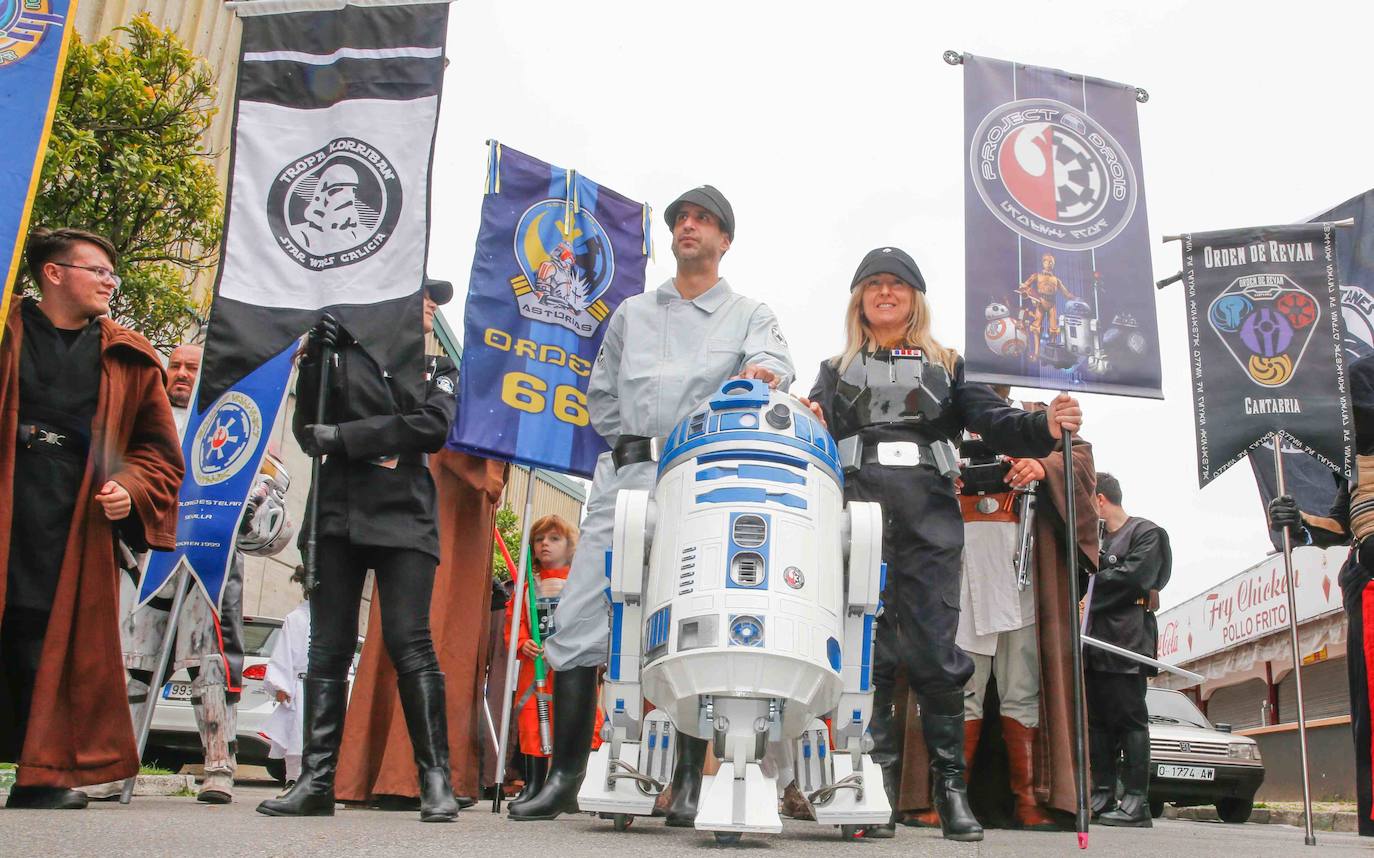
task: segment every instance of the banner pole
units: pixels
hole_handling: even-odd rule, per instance
[[[1079,623],[1070,622],[1071,635],[1073,722],[1075,753],[1076,827],[1079,849],[1087,849],[1089,836],[1088,767],[1086,748],[1085,700],[1081,631]],[[1079,600],[1077,518],[1075,499],[1075,484],[1072,459],[1073,432],[1066,429],[1062,432],[1064,474],[1066,503],[1066,548],[1071,599],[1069,608],[1071,617],[1077,612]]]
[[[502,715],[498,738],[497,774],[492,807],[492,813],[499,813],[503,796],[505,761],[509,746],[509,730],[513,712],[515,686],[517,679],[516,657],[518,648],[518,627],[523,607],[525,587],[525,565],[530,555],[528,551],[522,551],[519,571],[511,570],[515,587],[512,600],[508,603],[512,608],[509,629],[509,640],[502,706]],[[525,504],[521,530],[521,547],[527,547],[531,525],[534,473],[532,468],[527,471],[528,475]]]
[[[304,559],[303,588],[307,594],[312,593],[318,585],[317,568],[317,551],[320,471],[322,455],[312,456],[311,473],[311,482],[308,501],[308,534]],[[333,350],[328,344],[322,344],[320,352],[321,367],[319,377],[319,386],[316,398],[315,423],[323,423],[327,407],[331,365],[335,357]]]
[[[188,570],[181,569],[169,615],[160,645],[156,664],[136,734],[136,749],[140,767],[143,754],[151,728],[156,703],[166,681],[179,618],[188,593],[194,582]],[[124,782],[119,799],[119,804],[128,805],[131,801],[137,778],[137,771],[134,776],[127,778]]]
[[[1316,841],[1313,831],[1312,811],[1304,696],[1302,682],[1293,569],[1291,536],[1285,527],[1281,532],[1291,647],[1296,690],[1305,826],[1304,845],[1315,846]],[[1282,433],[1276,433],[1273,437],[1274,462],[1277,495],[1285,495],[1286,491],[1282,453]]]

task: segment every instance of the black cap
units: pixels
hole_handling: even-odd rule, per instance
[[[684,203],[690,203],[700,206],[716,217],[720,224],[722,231],[733,240],[735,232],[735,221],[732,207],[723,194],[711,185],[702,185],[682,193],[665,211],[665,219],[671,230],[674,226],[678,211]]]
[[[454,288],[451,282],[432,278],[425,276],[422,283],[424,289],[435,303],[439,305],[446,304],[453,298]]]
[[[875,249],[866,254],[855,273],[851,285],[851,292],[862,282],[873,275],[885,273],[893,275],[922,293],[926,293],[926,285],[920,270],[911,256],[901,249],[889,246]]]

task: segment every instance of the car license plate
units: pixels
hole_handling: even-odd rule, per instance
[[[1194,780],[1203,781],[1213,781],[1215,777],[1215,769],[1209,767],[1187,766],[1160,764],[1157,769],[1157,776],[1161,778]]]
[[[167,700],[184,700],[189,701],[191,697],[191,682],[169,682],[164,685],[162,696]]]

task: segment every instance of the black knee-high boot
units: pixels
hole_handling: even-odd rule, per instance
[[[293,788],[279,798],[265,800],[257,806],[258,812],[271,816],[333,816],[335,803],[334,786],[349,683],[342,679],[327,679],[307,676],[303,681],[304,706],[304,742],[301,773]]]
[[[896,823],[900,818],[898,803],[902,774],[903,750],[902,736],[898,734],[894,705],[894,690],[891,685],[874,685],[873,711],[868,730],[874,744],[869,758],[881,768],[885,790],[893,814],[887,824],[865,826],[864,835],[865,839],[889,839],[895,836]],[[834,749],[833,753],[841,753],[842,749]]]
[[[1150,747],[1148,730],[1135,729],[1124,734],[1121,741],[1124,757],[1122,775],[1124,790],[1120,803],[1115,810],[1105,812],[1097,819],[1101,825],[1121,827],[1152,827],[1152,819],[1149,808],[1148,789],[1150,758]]]
[[[597,680],[595,667],[580,667],[556,671],[554,675],[554,692],[555,714],[553,726],[554,747],[543,789],[527,800],[512,802],[508,818],[520,821],[551,820],[565,812],[578,812],[577,795],[586,772],[596,714]]]
[[[919,697],[923,729],[933,777],[933,804],[938,813],[944,838],[957,841],[981,841],[984,835],[983,829],[970,808],[965,774],[964,741],[965,736],[963,690],[958,689]]]
[[[1090,765],[1093,788],[1090,800],[1091,815],[1094,820],[1104,813],[1114,810],[1117,805],[1117,766],[1118,748],[1116,734],[1112,731],[1101,729],[1089,729],[1089,745]]]
[[[447,822],[455,819],[459,811],[452,789],[447,725],[444,674],[438,671],[417,671],[398,677],[398,688],[418,772],[420,795],[420,819],[426,822]]]
[[[543,787],[547,776],[549,759],[544,757],[522,754],[522,767],[524,775],[525,784],[521,791],[514,801],[522,802],[536,795]]]
[[[693,827],[697,812],[708,740],[677,733],[677,752],[674,773],[671,785],[672,795],[665,822],[669,827]]]

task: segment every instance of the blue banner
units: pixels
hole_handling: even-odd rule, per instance
[[[179,496],[176,550],[152,553],[142,578],[138,601],[140,605],[153,597],[182,566],[196,579],[217,612],[223,587],[232,556],[245,502],[255,480],[269,438],[285,396],[296,345],[292,344],[215,400],[207,409],[195,411],[196,398],[191,399],[192,411],[183,435],[182,449],[187,468]]]
[[[1162,398],[1160,357],[1134,87],[1055,70],[968,55],[963,58],[965,79],[966,363],[968,377],[980,381],[1042,388]]]
[[[590,425],[586,402],[587,383],[608,319],[622,300],[643,290],[649,251],[649,206],[628,199],[577,174],[493,142],[489,151],[488,181],[466,307],[458,412],[447,446],[486,457],[590,477],[605,443]]]
[[[0,0],[0,113],[5,123],[5,158],[0,160],[0,265],[4,265],[5,279],[0,282],[0,332],[8,313],[22,255],[31,206],[36,193],[53,113],[60,87],[75,0]]]

